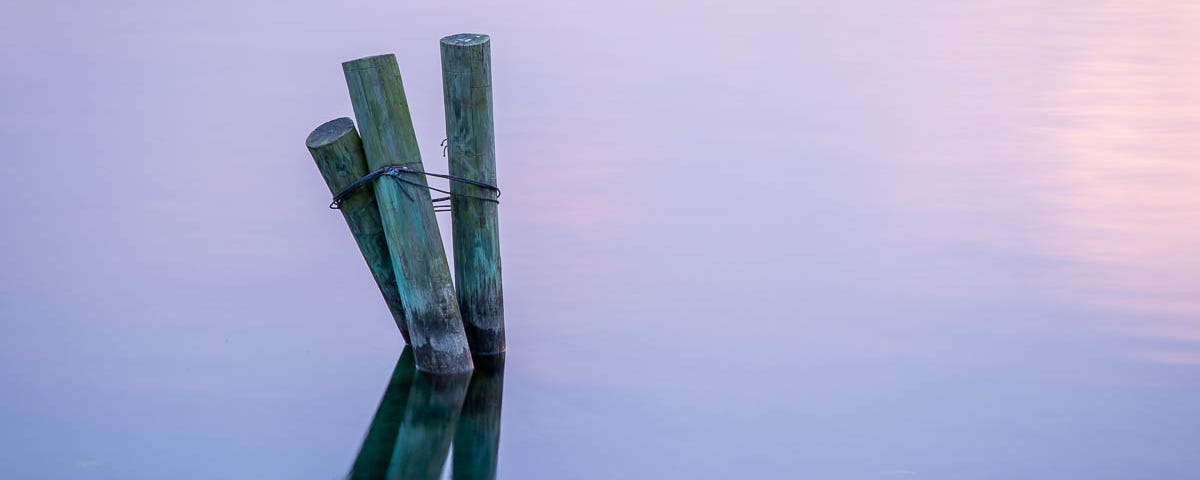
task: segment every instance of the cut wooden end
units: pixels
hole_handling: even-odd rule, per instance
[[[394,54],[382,54],[372,56],[364,57],[344,62],[342,64],[344,72],[375,69],[382,67],[392,67],[398,70],[398,64]]]
[[[461,33],[458,34],[447,36],[441,39],[441,43],[454,46],[470,46],[483,44],[489,42],[490,38],[488,35],[471,33]]]
[[[342,117],[327,122],[319,126],[311,132],[306,141],[307,148],[319,148],[333,143],[348,133],[354,131],[354,123],[350,118]]]

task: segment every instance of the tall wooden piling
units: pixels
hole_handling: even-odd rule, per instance
[[[384,177],[372,182],[406,315],[411,343],[414,349],[417,369],[433,373],[450,373],[470,371],[473,365],[429,190]],[[342,64],[368,165],[371,170],[396,163],[416,172],[424,172],[398,65],[393,54],[362,58]],[[405,174],[405,179],[425,185],[427,180],[422,173]]]
[[[448,148],[449,174],[493,185],[497,182],[494,140],[491,76],[490,38],[486,35],[465,33],[443,37],[440,42]],[[458,301],[472,352],[476,354],[496,354],[506,351],[498,226],[498,204],[473,198],[454,196],[451,201],[456,284]],[[454,193],[488,197],[494,196],[495,192],[470,184],[453,182],[450,189]]]
[[[360,189],[340,202],[340,210],[383,296],[391,314],[405,341],[409,341],[407,322],[384,232],[374,194],[371,189]],[[306,145],[332,195],[336,195],[349,185],[369,173],[360,138],[351,119],[343,117],[325,123],[313,130],[306,140]]]

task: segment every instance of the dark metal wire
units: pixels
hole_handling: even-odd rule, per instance
[[[402,165],[387,165],[371,172],[347,186],[335,195],[329,208],[338,210],[342,201],[358,190],[381,176],[388,176],[401,183],[401,192],[412,201],[412,197],[402,185],[406,184],[446,194],[450,196],[433,198],[432,202],[443,202],[451,199],[451,197],[470,198],[499,204],[500,189],[493,185],[452,175],[426,172],[411,169]],[[452,182],[457,182],[475,186],[495,192],[495,198],[462,193],[455,193],[412,180],[404,177],[405,174],[421,174],[446,179]],[[435,212],[450,211],[450,206],[444,204],[440,205],[434,204]]]

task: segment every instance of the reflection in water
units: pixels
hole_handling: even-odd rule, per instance
[[[498,454],[505,354],[475,357],[476,369],[473,374],[460,417],[454,439],[453,478],[460,480],[495,479]]]
[[[431,375],[416,371],[411,347],[406,347],[398,361],[348,478],[353,479],[438,479],[454,444],[453,479],[495,479],[499,438],[504,355],[476,358],[476,369],[472,375]]]
[[[1055,70],[1056,83],[1042,108],[1052,122],[1045,132],[1058,163],[1048,172],[1056,231],[1049,242],[1055,256],[1074,260],[1073,282],[1080,285],[1090,304],[1132,313],[1128,319],[1107,327],[1169,347],[1149,346],[1140,357],[1165,363],[1200,363],[1200,354],[1194,342],[1200,339],[1200,301],[1200,260],[1191,252],[1200,239],[1200,192],[1195,187],[1200,180],[1200,165],[1194,160],[1200,144],[1195,133],[1200,126],[1200,90],[1195,89],[1200,77],[1192,48],[1200,38],[1200,9],[1191,1],[1121,2],[1067,9],[1059,13],[1076,21],[1067,21],[1059,43],[1070,47],[1069,61]]]
[[[445,126],[436,39],[461,28],[477,28],[495,38],[496,131],[504,184],[505,306],[521,360],[505,366],[505,447],[498,477],[521,479],[813,478],[818,479],[1190,479],[1200,465],[1200,199],[1200,0],[667,1],[357,2],[354,9],[329,9],[324,2],[291,2],[284,18],[262,1],[17,2],[0,17],[0,59],[22,68],[0,68],[0,183],[8,199],[0,209],[0,382],[0,479],[78,479],[381,478],[428,474],[489,477],[496,461],[493,410],[472,407],[490,387],[439,386],[413,372],[373,284],[300,143],[312,126],[348,108],[340,60],[389,51],[401,56],[415,124],[432,169],[447,170],[437,145]],[[396,30],[395,18],[422,18]]]
[[[356,479],[383,478],[391,458],[405,413],[405,409],[416,372],[412,348],[406,346],[396,366],[352,468],[349,478]]]

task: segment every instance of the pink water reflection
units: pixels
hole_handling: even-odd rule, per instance
[[[1042,128],[1051,167],[1044,171],[1052,232],[1045,240],[1053,255],[1074,261],[1062,280],[1080,286],[1079,294],[1092,304],[1130,312],[1132,316],[1105,326],[1115,331],[1155,340],[1188,342],[1187,350],[1149,350],[1138,358],[1169,363],[1198,363],[1200,332],[1200,259],[1195,250],[1200,243],[1200,87],[1200,62],[1193,52],[1200,41],[1200,8],[1192,1],[1163,1],[1155,2],[1110,2],[1059,11],[1064,21],[1056,38],[1065,60],[1053,68],[1050,86],[1039,107],[1046,120]]]

